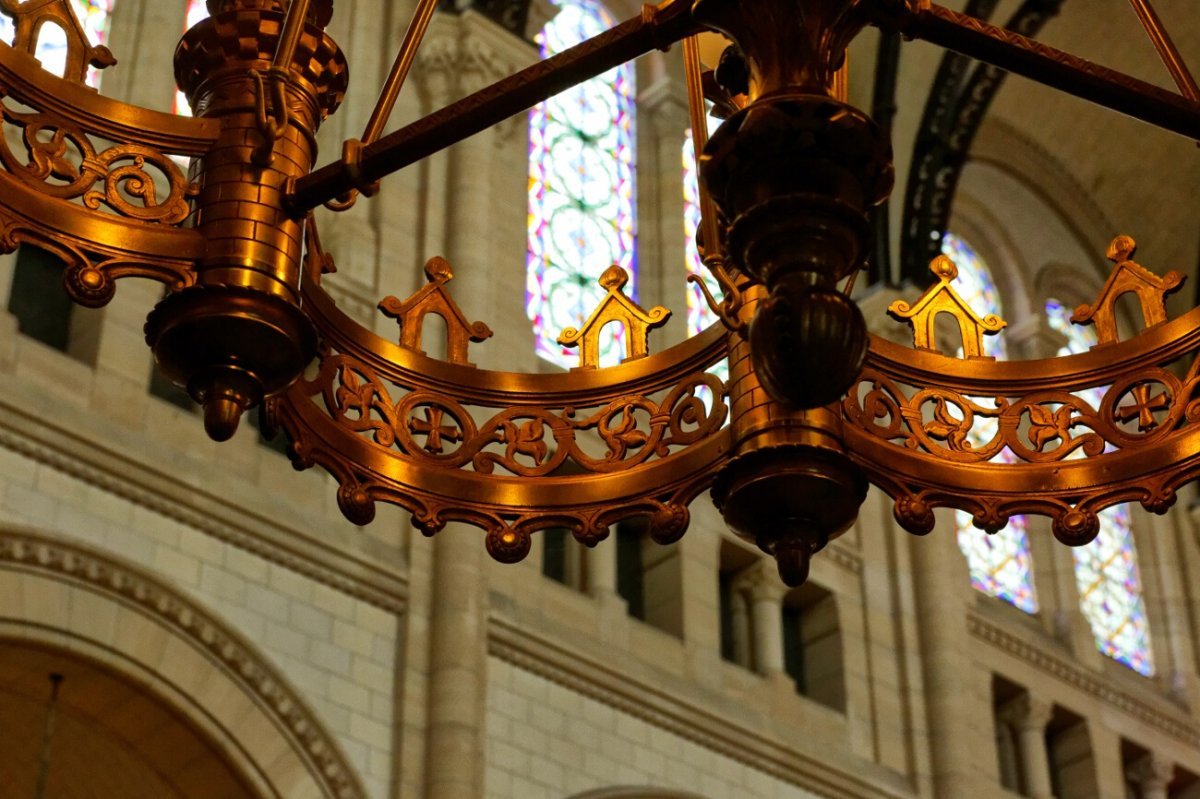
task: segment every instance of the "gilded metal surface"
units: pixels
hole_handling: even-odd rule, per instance
[[[987,530],[1001,529],[1013,514],[1038,513],[1052,517],[1057,538],[1069,544],[1087,543],[1098,531],[1096,512],[1118,502],[1137,501],[1151,511],[1163,513],[1175,500],[1175,489],[1200,473],[1200,358],[1200,308],[1179,319],[1154,325],[1132,339],[1067,357],[1021,362],[952,359],[932,352],[911,351],[875,338],[858,386],[843,401],[847,446],[853,459],[896,500],[896,517],[912,532],[928,532],[933,526],[932,508],[944,504],[973,512],[975,525]],[[1122,246],[1117,253],[1127,258],[1131,251]],[[1113,271],[1121,274],[1123,261]]]
[[[864,115],[834,99],[845,46],[867,19],[991,57],[1000,64],[1177,130],[1190,130],[1200,116],[1196,103],[926,2],[711,0],[669,0],[603,34],[371,144],[378,124],[345,150],[345,161],[312,173],[317,125],[342,101],[347,82],[345,58],[323,31],[333,7],[329,0],[287,5],[281,0],[209,0],[213,16],[186,33],[177,52],[176,74],[199,118],[159,114],[103,98],[81,84],[86,66],[108,60],[103,50],[75,41],[67,81],[48,74],[26,53],[0,45],[0,120],[19,134],[0,140],[0,249],[33,240],[68,260],[66,283],[78,301],[99,305],[111,297],[113,277],[154,276],[176,289],[152,314],[146,330],[166,371],[207,405],[206,424],[216,438],[229,435],[244,408],[266,400],[270,418],[287,430],[296,466],[322,465],[337,478],[339,507],[356,523],[370,521],[377,500],[403,505],[427,534],[454,520],[482,527],[491,554],[509,562],[529,552],[531,532],[564,525],[592,545],[619,519],[645,515],[657,540],[674,541],[687,529],[687,504],[709,485],[730,524],[776,557],[786,580],[802,580],[810,557],[852,522],[870,479],[894,497],[896,517],[913,532],[928,532],[936,505],[968,509],[982,528],[996,530],[1014,513],[1047,513],[1060,541],[1082,544],[1098,531],[1097,510],[1127,500],[1161,513],[1175,500],[1175,488],[1200,474],[1200,309],[1168,322],[1161,299],[1181,283],[1175,272],[1159,280],[1132,261],[1133,240],[1118,237],[1109,256],[1118,263],[1100,298],[1075,318],[1096,323],[1105,346],[1065,358],[1011,364],[979,358],[981,335],[1004,325],[967,309],[951,288],[953,263],[934,261],[940,284],[913,307],[893,306],[914,324],[917,350],[872,338],[865,367],[839,405],[787,403],[764,389],[771,381],[785,398],[807,397],[805,381],[857,368],[856,321],[835,284],[860,268],[867,232],[865,214],[891,187],[891,159],[886,140]],[[348,320],[318,286],[333,266],[306,211],[352,188],[369,189],[378,178],[613,65],[697,30],[701,18],[736,34],[748,63],[750,98],[713,139],[705,172],[730,229],[706,221],[706,252],[728,295],[723,310],[740,330],[762,309],[775,309],[748,339],[716,327],[663,353],[648,355],[646,334],[668,311],[640,309],[620,291],[628,277],[614,266],[602,280],[609,293],[581,331],[564,331],[564,342],[581,343],[585,368],[551,375],[480,370],[467,363],[467,343],[491,332],[465,319],[446,290],[451,269],[438,258],[428,264],[430,284],[408,300],[381,303],[402,325],[398,346]],[[30,24],[68,8],[64,0],[0,1],[0,9],[18,17],[18,45],[30,49]],[[595,337],[612,320],[627,326],[628,360],[615,368],[597,368]],[[1113,302],[1130,291],[1140,299],[1147,328],[1132,340],[1116,342]],[[932,321],[942,312],[958,320],[967,359],[936,353]],[[447,360],[421,353],[421,319],[429,312],[447,319]],[[195,190],[166,155],[198,156]],[[689,44],[689,85],[697,117],[698,62]],[[705,372],[729,353],[729,386]],[[836,188],[810,174],[818,161],[840,176]],[[400,82],[390,79],[375,116],[382,120]],[[721,238],[744,274],[725,273]],[[764,159],[755,142],[781,142],[784,149]],[[777,339],[788,339],[771,359],[755,361]],[[317,367],[294,381],[316,351]]]
[[[570,348],[578,347],[580,351],[580,368],[589,369],[599,368],[601,330],[611,323],[616,323],[624,329],[625,360],[644,358],[649,354],[648,337],[650,330],[664,325],[672,312],[663,306],[657,306],[647,311],[625,295],[623,290],[628,281],[628,273],[620,266],[614,265],[606,269],[597,282],[608,291],[580,329],[568,328],[563,330],[556,341],[561,345]]]
[[[204,152],[217,137],[213,123],[159,113],[102,97],[89,87],[53,76],[25,53],[0,45],[0,123],[11,135],[0,136],[0,250],[11,251],[21,242],[30,242],[56,253],[68,265],[64,283],[75,301],[93,307],[105,304],[114,295],[116,278],[131,276],[154,278],[180,289],[194,282],[193,264],[202,256],[205,241],[196,231],[179,227],[189,212],[188,202],[195,190],[169,155],[194,155]],[[18,141],[23,149],[12,150]]]
[[[1144,328],[1160,324],[1167,320],[1165,297],[1181,288],[1185,278],[1181,273],[1173,270],[1161,277],[1151,272],[1132,260],[1137,248],[1134,238],[1125,235],[1114,238],[1107,251],[1107,258],[1116,264],[1095,302],[1078,306],[1070,319],[1074,324],[1094,324],[1099,344],[1109,344],[1118,340],[1116,305],[1121,296],[1131,293],[1136,296],[1142,313]]]
[[[1193,102],[1200,101],[1200,89],[1165,27],[1148,0],[1129,0],[1164,64],[1182,94]]]
[[[13,152],[8,143],[11,137],[0,135],[0,161],[8,174],[52,197],[69,200],[80,198],[85,207],[96,211],[103,206],[115,213],[142,221],[178,224],[188,216],[190,210],[187,199],[198,194],[198,187],[187,180],[179,166],[168,156],[152,148],[138,144],[119,144],[99,150],[81,127],[58,115],[44,112],[21,113],[6,105],[4,91],[0,86],[0,134],[12,128],[19,130],[24,153]]]
[[[110,50],[102,45],[93,45],[87,37],[70,0],[0,0],[0,11],[13,19],[15,24],[15,36],[11,46],[33,58],[38,42],[38,34],[43,25],[48,23],[59,27],[65,35],[66,51],[63,79],[83,85],[89,67],[104,69],[118,63]]]
[[[957,267],[949,257],[940,254],[930,265],[930,271],[940,279],[925,292],[917,302],[911,305],[903,300],[896,300],[888,307],[888,313],[895,318],[908,323],[913,330],[914,346],[918,349],[939,351],[935,324],[940,314],[947,314],[955,320],[961,339],[963,353],[966,358],[982,358],[982,342],[984,334],[995,335],[1008,324],[993,313],[982,317],[970,307],[952,287],[952,283],[958,276]]]
[[[400,327],[400,346],[423,353],[422,342],[423,321],[426,314],[433,313],[443,320],[446,332],[445,348],[447,361],[456,364],[467,364],[469,342],[483,342],[494,334],[484,322],[469,322],[445,286],[455,277],[449,264],[444,258],[436,257],[426,262],[424,271],[429,283],[405,301],[390,296],[383,299],[378,307],[386,316],[396,319]]]
[[[727,445],[722,382],[702,370],[724,357],[724,343],[716,329],[665,352],[606,369],[554,374],[501,373],[428,358],[416,351],[395,346],[348,320],[311,284],[305,291],[328,349],[322,352],[320,369],[271,403],[270,412],[291,438],[293,456],[299,466],[322,465],[340,481],[339,505],[350,520],[364,524],[373,517],[375,501],[394,502],[410,510],[420,528],[433,533],[448,521],[465,521],[485,529],[491,554],[503,560],[519,559],[529,550],[531,532],[553,526],[568,526],[583,542],[594,543],[607,535],[607,526],[629,516],[650,516],[652,533],[662,541],[674,540],[687,528],[687,503],[708,486]],[[717,400],[708,408],[698,395],[701,387]]]

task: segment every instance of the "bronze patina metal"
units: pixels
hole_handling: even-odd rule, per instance
[[[1171,507],[1178,487],[1200,474],[1200,309],[1169,321],[1161,299],[1182,282],[1175,272],[1160,278],[1133,261],[1134,241],[1118,236],[1108,254],[1117,265],[1100,298],[1076,311],[1076,323],[1097,325],[1103,345],[1080,355],[1017,364],[982,357],[981,336],[1000,334],[1004,320],[977,315],[955,292],[956,267],[947,258],[933,262],[937,282],[919,301],[890,309],[915,329],[912,349],[871,337],[847,289],[867,255],[867,215],[892,189],[892,155],[887,137],[841,92],[845,47],[866,24],[926,39],[1198,140],[1200,112],[1195,83],[1147,0],[1130,1],[1182,93],[1161,89],[923,0],[665,0],[615,28],[394,132],[381,135],[436,3],[422,0],[362,139],[346,142],[340,160],[314,170],[316,128],[341,102],[347,85],[346,58],[325,32],[333,0],[208,0],[211,17],[186,33],[177,50],[176,76],[196,115],[177,118],[104,98],[82,85],[86,68],[114,64],[113,54],[88,42],[67,0],[20,4],[2,0],[0,10],[17,21],[15,42],[0,49],[0,248],[32,241],[63,258],[67,292],[82,305],[103,306],[126,275],[157,279],[171,291],[150,313],[145,332],[161,369],[203,405],[209,435],[228,439],[244,411],[262,404],[268,423],[285,430],[296,467],[322,466],[337,478],[339,507],[354,523],[369,523],[378,500],[398,504],[430,535],[452,520],[478,526],[497,560],[520,560],[536,531],[561,526],[592,546],[619,520],[644,516],[656,541],[674,542],[688,527],[688,504],[708,488],[730,527],[774,556],[787,583],[803,582],[812,556],[853,522],[870,482],[887,491],[906,530],[928,533],[939,505],[968,510],[983,530],[998,530],[1016,513],[1046,514],[1059,541],[1078,546],[1097,535],[1099,509],[1134,500],[1155,513]],[[408,299],[385,298],[380,309],[400,324],[398,343],[381,338],[343,315],[320,287],[333,259],[321,249],[311,210],[322,204],[345,211],[389,174],[615,65],[684,39],[692,117],[703,156],[702,251],[726,296],[711,301],[723,323],[664,352],[650,353],[649,335],[670,310],[641,308],[624,294],[625,274],[615,267],[604,275],[605,299],[585,325],[560,339],[582,350],[581,367],[560,374],[509,374],[472,366],[469,350],[492,333],[485,322],[469,321],[453,299],[452,265],[434,256],[427,263],[428,284]],[[48,19],[68,31],[68,74],[52,77],[31,57],[36,30]],[[593,333],[612,321],[628,328],[627,358],[618,366],[599,368]],[[694,33],[718,29],[734,42],[715,78],[701,73]],[[1119,343],[1110,317],[1118,295],[1133,292],[1141,302],[1146,329]],[[429,312],[446,318],[446,359],[427,356],[420,323]],[[932,322],[940,313],[956,320],[964,355],[940,353]],[[702,129],[704,88],[730,118],[710,142]],[[725,384],[705,371],[727,356],[731,375]],[[198,160],[189,178],[172,159],[173,154]]]

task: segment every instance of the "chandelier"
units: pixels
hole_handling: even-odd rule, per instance
[[[912,534],[931,532],[937,506],[966,510],[980,529],[997,532],[1016,514],[1046,514],[1059,541],[1078,547],[1097,536],[1101,509],[1128,501],[1162,514],[1176,501],[1176,488],[1200,475],[1200,309],[1168,320],[1163,299],[1183,283],[1179,273],[1157,274],[1135,262],[1135,241],[1116,235],[1106,255],[1115,265],[1099,297],[1074,311],[1073,323],[1094,326],[1099,345],[1082,354],[1015,363],[985,357],[981,340],[1005,327],[1004,319],[977,313],[956,291],[957,266],[945,255],[932,259],[933,284],[916,302],[894,302],[888,312],[912,326],[911,348],[871,336],[850,291],[869,254],[871,212],[890,195],[893,179],[891,144],[881,127],[845,100],[845,47],[867,25],[936,44],[1200,141],[1200,93],[1148,0],[1130,1],[1181,93],[1170,92],[924,0],[667,0],[604,32],[389,134],[382,135],[437,2],[421,0],[362,138],[345,142],[339,160],[315,169],[315,131],[343,100],[348,76],[344,54],[326,33],[333,0],[207,0],[211,16],[186,31],[175,54],[176,80],[196,113],[188,119],[104,98],[83,85],[87,71],[115,64],[114,54],[88,40],[69,0],[1,1],[0,10],[15,22],[15,41],[1,47],[0,249],[32,242],[64,258],[66,290],[75,302],[95,308],[111,300],[120,277],[150,277],[170,290],[150,313],[144,330],[160,370],[204,406],[204,425],[213,439],[229,439],[245,411],[261,405],[266,425],[285,431],[296,468],[324,467],[337,479],[340,510],[355,524],[370,523],[379,500],[403,506],[426,535],[453,521],[481,527],[491,556],[509,563],[527,555],[535,531],[560,527],[592,546],[618,521],[640,516],[657,542],[675,542],[688,528],[690,502],[708,489],[730,528],[776,558],[783,580],[803,582],[813,555],[852,524],[871,482],[891,496],[897,521]],[[670,311],[642,308],[626,294],[628,274],[615,265],[600,277],[603,299],[579,328],[563,330],[558,343],[580,350],[580,366],[562,373],[507,373],[474,367],[470,347],[492,335],[487,323],[467,317],[454,299],[454,265],[434,256],[426,263],[427,284],[409,298],[385,297],[379,309],[399,322],[399,343],[379,337],[340,311],[320,285],[335,263],[321,246],[313,209],[347,211],[389,175],[629,59],[681,42],[702,181],[700,251],[723,296],[706,295],[720,322],[683,343],[652,354],[650,343]],[[65,73],[54,77],[32,57],[40,29],[49,22],[66,31]],[[1132,293],[1145,322],[1137,335],[1119,341],[1115,303]],[[611,323],[621,327],[624,361],[601,369],[598,336]],[[716,31],[729,39],[715,71],[702,69],[699,37]],[[429,313],[444,319],[444,342],[429,342],[422,324]],[[726,119],[709,141],[705,132],[706,100]],[[952,319],[957,356],[938,333],[938,320]],[[728,357],[728,381],[706,371]],[[194,159],[187,175],[176,158]]]

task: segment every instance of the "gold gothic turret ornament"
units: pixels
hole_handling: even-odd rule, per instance
[[[192,221],[207,243],[205,256],[196,266],[196,284],[165,298],[147,320],[146,337],[163,372],[204,406],[205,429],[216,441],[231,438],[243,412],[291,385],[316,352],[316,336],[311,324],[301,311],[300,285],[304,224],[283,207],[289,181],[310,172],[316,152],[314,137],[318,124],[340,106],[349,79],[345,56],[323,30],[332,12],[332,0],[316,3],[306,15],[285,16],[284,0],[209,0],[210,16],[185,33],[176,52],[176,78],[198,117],[218,121],[221,133],[199,162],[194,178],[199,186],[192,208]]]
[[[666,0],[599,35],[384,136],[387,123],[438,2],[421,0],[362,138],[345,141],[339,158],[316,170],[316,128],[339,107],[347,86],[346,58],[325,30],[335,10],[332,0],[207,0],[211,16],[184,34],[176,52],[176,79],[196,113],[189,119],[106,99],[83,84],[88,70],[112,66],[115,54],[87,39],[69,0],[0,1],[0,12],[14,18],[15,40],[0,47],[0,248],[36,243],[65,261],[64,286],[75,301],[95,308],[111,300],[117,278],[135,276],[162,281],[169,293],[150,313],[145,332],[161,370],[204,406],[208,434],[226,440],[246,410],[262,404],[267,425],[285,430],[296,467],[320,465],[337,477],[339,507],[356,524],[371,522],[378,500],[403,506],[427,535],[454,521],[478,526],[497,560],[519,561],[540,529],[564,528],[594,546],[621,520],[641,516],[654,540],[671,543],[687,531],[690,503],[708,489],[730,527],[776,557],[785,582],[803,582],[813,555],[853,523],[870,483],[889,493],[902,526],[921,535],[933,529],[935,507],[966,509],[980,529],[998,531],[1014,514],[1045,513],[1058,540],[1076,546],[1096,537],[1100,509],[1127,501],[1164,513],[1181,485],[1200,474],[1200,310],[1169,320],[1162,299],[1182,282],[1133,263],[1134,241],[1124,235],[1111,242],[1112,277],[1094,303],[1076,309],[1075,323],[1097,325],[1101,345],[1079,355],[1013,364],[982,356],[982,335],[1003,335],[1004,321],[977,313],[956,290],[957,268],[946,258],[932,263],[937,283],[915,303],[895,302],[891,312],[914,327],[914,348],[871,337],[848,288],[868,257],[869,214],[891,191],[893,175],[889,137],[845,97],[845,48],[866,24],[942,45],[1193,139],[1200,139],[1200,92],[1146,0],[1134,7],[1181,91],[1178,95],[923,0]],[[627,60],[681,41],[702,180],[700,249],[724,297],[708,299],[721,324],[663,352],[652,352],[653,332],[671,312],[627,297],[627,273],[615,265],[602,276],[603,302],[559,342],[581,349],[580,367],[559,373],[509,373],[477,366],[492,329],[455,298],[454,265],[434,253],[420,253],[429,283],[407,299],[385,297],[379,309],[399,324],[399,339],[386,340],[341,313],[320,285],[334,261],[321,247],[313,208],[349,211],[387,176]],[[43,23],[63,28],[67,39],[64,76],[47,74],[33,56]],[[1112,309],[1133,292],[1145,316],[1142,332],[1119,342]],[[702,72],[697,34],[717,30],[731,41],[715,73]],[[625,361],[600,368],[598,334],[614,324],[624,329]],[[964,355],[952,356],[939,338],[938,316],[957,322]],[[727,119],[709,142],[704,125],[706,94]],[[443,317],[446,341],[433,341],[427,315]],[[707,371],[728,356],[731,374],[725,383]],[[186,176],[174,157],[194,160]]]

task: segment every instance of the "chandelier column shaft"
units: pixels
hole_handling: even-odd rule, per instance
[[[220,0],[211,16],[186,33],[176,53],[176,75],[198,116],[221,121],[218,140],[200,160],[196,173],[199,191],[193,214],[194,226],[207,240],[206,256],[197,266],[196,286],[163,299],[149,317],[145,332],[163,372],[205,407],[205,428],[215,440],[231,437],[243,412],[290,385],[312,358],[316,348],[316,334],[299,307],[304,224],[284,210],[284,199],[289,182],[309,172],[316,154],[315,132],[321,120],[339,106],[348,75],[342,53],[315,22],[328,16],[329,6],[299,17],[310,5],[305,1],[285,17],[280,0]],[[290,53],[300,57],[280,67],[274,59],[291,58]]]

